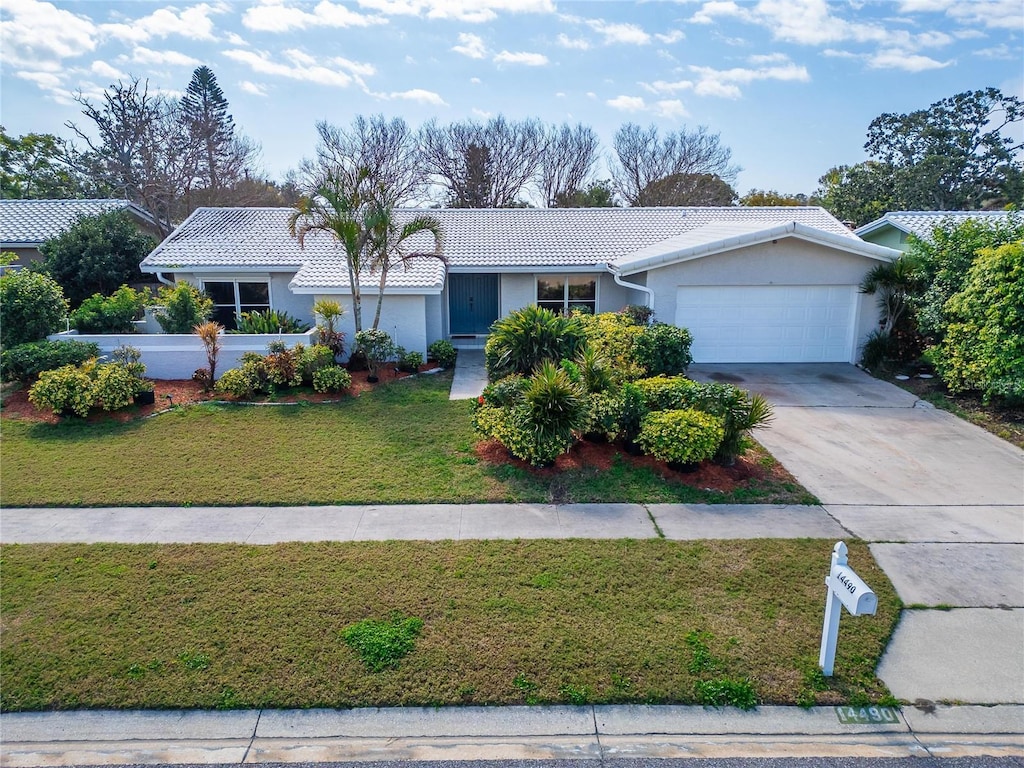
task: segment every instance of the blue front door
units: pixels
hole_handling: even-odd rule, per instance
[[[499,276],[495,274],[449,274],[448,279],[451,335],[469,335],[486,334],[492,323],[499,317]]]

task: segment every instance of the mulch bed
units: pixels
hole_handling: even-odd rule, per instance
[[[237,398],[221,393],[204,391],[200,383],[190,380],[154,380],[155,403],[150,405],[133,405],[119,411],[109,412],[99,410],[91,412],[84,421],[92,423],[108,420],[126,422],[146,417],[156,412],[168,409],[172,405],[189,405],[208,401],[233,402],[244,402]],[[278,403],[310,402],[314,403],[359,396],[375,387],[412,374],[389,369],[381,370],[378,383],[368,383],[368,371],[351,371],[352,385],[346,393],[319,393],[309,390],[281,393],[273,397],[263,396],[247,402]],[[28,387],[5,393],[0,411],[0,417],[52,423],[59,423],[63,418],[48,411],[40,411],[28,401]],[[424,371],[435,369],[434,364],[426,364],[419,370]]]
[[[670,469],[666,463],[651,456],[633,456],[614,443],[578,441],[567,454],[558,457],[552,466],[538,468],[512,456],[497,439],[478,442],[474,452],[480,460],[493,464],[509,464],[530,472],[538,477],[554,477],[563,471],[587,468],[609,470],[617,456],[635,467],[647,467],[664,479],[700,489],[721,491],[727,493],[746,486],[751,481],[770,481],[796,483],[795,479],[778,462],[768,468],[759,463],[755,454],[738,457],[733,466],[722,466],[709,461],[702,462],[695,471],[679,471]]]

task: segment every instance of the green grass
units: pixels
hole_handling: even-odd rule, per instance
[[[0,604],[2,686],[0,706],[4,711],[77,708],[214,708],[623,702],[748,704],[747,683],[760,703],[879,701],[889,693],[872,673],[898,618],[899,600],[863,542],[850,542],[850,560],[880,597],[876,617],[842,617],[835,678],[815,678],[831,540],[787,540],[675,542],[661,540],[537,541],[319,543],[268,545],[8,545],[3,547]],[[394,622],[397,616],[422,618],[422,629],[396,665],[372,672],[345,640],[346,630],[365,620]]]
[[[2,426],[3,481],[0,485],[0,504],[7,506],[202,505],[518,502],[571,501],[773,503],[814,503],[814,499],[796,484],[773,482],[753,483],[727,495],[666,481],[653,471],[621,462],[605,473],[586,468],[549,477],[510,465],[491,465],[477,460],[468,402],[448,400],[450,374],[401,381],[335,404],[263,407],[202,405],[183,408],[150,419],[121,423],[110,420],[91,424],[74,419],[52,424],[5,419]]]

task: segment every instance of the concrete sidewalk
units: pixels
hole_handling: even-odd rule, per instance
[[[1024,756],[1020,732],[1024,706],[951,707],[856,710],[845,707],[804,709],[766,706],[750,712],[695,706],[593,706],[418,708],[339,710],[259,710],[228,712],[178,711],[101,711],[4,714],[2,765],[11,767],[99,764],[191,763],[195,764],[395,760],[582,759],[700,757],[913,757]],[[877,720],[871,724],[848,724],[849,715],[859,713]]]

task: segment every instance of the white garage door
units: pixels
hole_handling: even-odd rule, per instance
[[[854,337],[856,287],[848,285],[816,286],[681,286],[677,293],[676,325],[688,328],[693,336],[692,354],[695,362],[845,362],[851,360]]]

